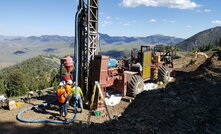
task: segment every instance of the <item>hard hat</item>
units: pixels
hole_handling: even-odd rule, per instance
[[[72,80],[68,80],[67,83],[67,84],[72,85],[73,83],[73,81]]]
[[[65,85],[65,81],[61,81],[59,84],[59,86],[64,86]]]

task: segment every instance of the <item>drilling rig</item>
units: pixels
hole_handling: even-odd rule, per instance
[[[80,87],[83,89],[84,95],[85,93],[87,97],[88,96],[89,88],[89,82],[91,71],[91,63],[94,58],[94,57],[98,52],[99,41],[98,24],[98,0],[79,0],[79,4],[75,19],[75,44],[77,44],[80,46],[75,45],[74,52],[74,56],[78,58],[78,64],[76,64],[76,68],[78,65],[79,71],[79,73],[77,74],[79,78],[78,82]]]
[[[131,59],[124,59],[119,62],[115,59],[111,59],[107,56],[98,55],[99,40],[98,25],[98,18],[99,0],[79,0],[78,9],[75,18],[75,40],[74,53],[75,71],[71,71],[72,67],[74,66],[70,57],[66,57],[61,60],[61,69],[63,64],[67,71],[66,75],[61,76],[60,80],[66,80],[71,79],[76,81],[76,85],[82,88],[85,97],[86,97],[89,101],[93,93],[92,90],[93,90],[94,82],[99,81],[104,97],[106,93],[106,88],[111,88],[122,92],[122,96],[130,95],[131,96],[135,96],[143,91],[144,85],[144,81],[152,79],[157,79],[165,81],[170,76],[171,70],[173,67],[172,61],[168,64],[163,61],[162,58],[169,55],[163,55],[162,53],[158,53],[152,50],[151,46],[142,46],[140,51],[137,57],[131,52]],[[96,93],[96,100],[94,105],[95,109],[97,109],[103,106],[98,93]],[[159,69],[159,77],[152,77],[158,74]]]
[[[76,81],[76,85],[82,88],[84,96],[89,100],[90,99],[90,95],[89,95],[91,87],[93,86],[93,82],[91,82],[92,65],[92,61],[94,60],[95,55],[99,54],[98,53],[99,40],[98,25],[98,5],[99,0],[79,0],[79,5],[78,3],[77,11],[75,17],[75,38],[74,53],[74,57],[70,58],[70,56],[66,56],[65,58],[61,59],[60,74],[60,80],[70,80]],[[67,73],[63,74],[62,75],[62,67],[65,67]],[[74,66],[75,70],[72,70]],[[74,62],[76,64],[73,64],[73,60]]]

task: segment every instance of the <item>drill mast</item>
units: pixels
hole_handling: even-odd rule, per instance
[[[98,0],[79,0],[78,12],[79,11],[81,10],[80,16],[77,21],[76,19],[78,26],[78,32],[74,35],[78,34],[78,42],[79,46],[77,50],[75,46],[75,57],[76,55],[76,50],[77,52],[78,51],[78,57],[79,65],[78,63],[79,73],[75,75],[79,75],[79,85],[83,90],[84,94],[88,95],[89,84],[91,65],[91,60],[93,60],[96,53],[97,55],[98,51],[99,42],[98,25]]]

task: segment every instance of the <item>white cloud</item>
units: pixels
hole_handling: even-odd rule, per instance
[[[124,23],[123,26],[130,26],[130,23]]]
[[[188,25],[184,27],[188,28],[192,28],[192,26],[190,25]]]
[[[214,20],[216,21],[211,21],[211,23],[216,24],[221,24],[221,21],[219,20]]]
[[[108,24],[112,24],[112,22],[110,21],[103,21],[103,24],[108,25]]]
[[[154,23],[158,21],[155,19],[150,19],[149,22],[150,22]]]
[[[130,7],[134,8],[138,6],[144,5],[144,6],[161,7],[173,8],[184,9],[193,9],[198,7],[201,6],[191,0],[123,0],[120,4],[120,6],[125,7]]]
[[[196,12],[204,13],[208,13],[213,11],[210,9],[205,9],[203,10],[196,10]]]
[[[111,18],[110,16],[108,16],[104,18],[108,19],[112,19]]]
[[[108,25],[112,24],[114,22],[108,21],[103,21],[101,25],[102,27],[106,27]]]
[[[176,23],[176,21],[172,20],[171,19],[170,23]]]
[[[120,21],[118,24],[120,24],[124,26],[129,26],[137,22],[136,20],[131,20],[133,21],[123,22]]]
[[[204,12],[211,12],[213,10],[209,9],[205,9]]]
[[[122,23],[124,22],[120,22],[118,23],[124,26],[129,26],[137,22],[135,21],[137,20],[133,20],[128,22]]]

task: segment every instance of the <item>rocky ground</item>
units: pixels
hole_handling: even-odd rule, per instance
[[[72,134],[84,133],[119,134],[142,133],[149,134],[217,134],[221,133],[221,61],[221,51],[215,53],[209,58],[206,61],[202,60],[201,64],[192,63],[187,66],[185,66],[177,73],[179,81],[168,84],[165,88],[149,91],[145,91],[138,95],[135,99],[125,110],[119,118],[111,121],[107,121],[103,123],[95,122],[90,125],[83,123],[76,122],[75,124],[67,125],[60,125],[42,124],[38,126],[17,125],[17,121],[2,121],[3,117],[1,115],[0,128],[0,132],[9,133],[52,133],[59,134],[74,133]]]

